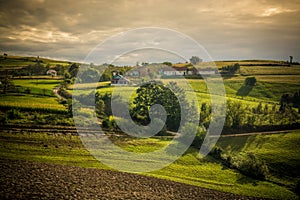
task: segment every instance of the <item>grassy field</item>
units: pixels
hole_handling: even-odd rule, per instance
[[[20,87],[23,90],[25,90],[29,88],[31,94],[44,95],[44,94],[48,96],[55,96],[52,91],[56,87],[61,83],[61,80],[37,79],[28,79],[24,80],[20,79],[16,79],[13,81],[16,87]]]
[[[257,181],[242,175],[236,171],[226,168],[219,162],[211,157],[207,157],[203,159],[199,159],[197,150],[191,148],[179,159],[170,165],[160,170],[145,174],[148,175],[203,187],[245,195],[265,197],[281,199],[296,199],[295,195],[284,187],[265,181]],[[54,135],[43,133],[28,133],[16,134],[2,133],[0,136],[0,156],[4,158],[17,159],[22,159],[43,162],[55,163],[85,167],[90,167],[102,169],[110,169],[102,164],[89,154],[89,153],[82,145],[80,139],[76,136],[56,134]],[[129,151],[134,151],[138,153],[147,152],[154,150],[168,144],[168,140],[153,139],[129,139],[116,141],[116,144]]]
[[[220,138],[217,145],[224,149],[226,153],[229,153],[233,155],[241,154],[249,152],[253,152],[259,159],[264,160],[267,164],[270,170],[270,174],[267,179],[270,181],[287,186],[289,188],[295,188],[296,183],[300,180],[300,156],[298,151],[300,148],[300,136],[299,131],[293,131],[286,133],[273,134],[267,135],[241,136],[233,137],[226,137]]]
[[[241,66],[240,73],[243,74],[259,75],[300,75],[300,66],[298,65],[294,65],[290,66]]]
[[[37,63],[37,57],[29,57],[13,56],[9,55],[6,59],[1,58],[0,61],[0,69],[18,69],[24,67],[24,66],[33,65]],[[57,64],[63,65],[67,65],[70,63],[66,61],[61,61],[44,58],[39,58],[40,62],[44,64],[56,65]]]
[[[281,199],[298,199],[292,191],[300,179],[299,175],[300,159],[298,151],[300,142],[300,131],[279,134],[231,137],[222,137],[217,144],[228,154],[237,155],[253,152],[258,158],[266,162],[270,171],[266,181],[258,181],[243,175],[238,171],[228,168],[218,160],[210,156],[200,160],[197,149],[191,148],[181,157],[176,161],[163,169],[145,174],[148,175],[208,188],[245,195]],[[217,67],[238,63],[242,64],[239,74],[224,78],[224,83],[227,100],[237,101],[252,108],[257,106],[261,102],[271,106],[275,105],[279,106],[279,101],[282,94],[287,93],[292,94],[300,90],[300,66],[275,66],[283,63],[280,61],[220,61],[216,62]],[[4,158],[29,160],[33,161],[54,163],[113,170],[99,162],[86,150],[77,136],[48,133],[31,133],[25,131],[13,134],[1,130],[0,137],[0,156]],[[34,113],[47,123],[47,117],[55,118],[55,114],[51,117],[45,115],[51,112],[60,114],[59,118],[66,116],[66,124],[71,124],[66,107],[60,103],[51,91],[60,84],[62,80],[39,77],[24,77],[30,79],[13,79],[14,84],[23,90],[30,88],[30,94],[20,93],[0,94],[0,106],[2,114],[12,109],[29,111],[25,117],[12,121],[17,124],[22,120],[27,123],[25,118]],[[127,150],[139,153],[152,151],[169,144],[169,139],[147,138],[149,139],[127,139],[115,140],[116,144]],[[101,94],[114,92],[121,96],[127,95],[129,91],[138,87],[108,87],[109,82],[99,83],[80,84],[76,95],[87,94],[95,87]],[[187,79],[195,92],[199,102],[208,102],[215,97],[209,95],[205,81],[201,79]],[[36,63],[34,58],[22,59],[18,57],[11,57],[5,61],[1,59],[0,70],[5,68],[16,69],[26,65]],[[247,75],[255,76],[258,82],[254,87],[247,87],[243,84]],[[55,61],[44,59],[43,63],[58,64],[69,64],[66,62]],[[167,79],[163,82],[176,81],[178,85],[182,85],[182,79]],[[68,91],[72,93],[73,86],[69,86]],[[188,98],[193,91],[187,91]],[[28,117],[32,121],[36,119]]]
[[[66,111],[65,105],[59,104],[57,98],[53,97],[38,96],[30,94],[24,94],[18,95],[10,94],[8,95],[0,95],[0,105],[2,108],[16,108],[29,110],[46,111]]]
[[[66,111],[66,107],[61,104],[59,104],[58,100],[53,93],[53,89],[58,86],[62,82],[59,80],[47,80],[49,79],[33,80],[28,79],[24,80],[17,79],[13,80],[15,86],[19,88],[22,93],[16,93],[0,94],[0,106],[7,109],[12,108],[17,108],[29,110],[33,110],[46,111],[44,112],[51,111]],[[26,94],[24,93],[26,89],[30,89],[30,94]]]
[[[257,106],[258,102],[263,102],[269,104],[272,106],[279,103],[280,98],[283,94],[288,93],[292,94],[298,91],[300,87],[300,83],[295,80],[292,82],[283,84],[274,82],[267,82],[259,81],[256,86],[250,88],[244,86],[244,79],[238,80],[230,80],[224,80],[224,83],[227,99],[238,101],[251,105]],[[194,91],[186,91],[188,97],[190,92],[195,92],[199,102],[210,102],[211,97],[208,91],[205,81],[203,80],[190,79],[188,82]],[[119,95],[123,96],[133,89],[136,89],[137,87],[118,86],[117,88],[113,87],[107,87],[96,89],[102,94],[106,93],[110,93],[114,92],[115,95]],[[89,90],[84,90],[83,88],[75,92],[78,94],[86,94],[90,92]],[[176,80],[177,84],[181,85],[180,81]],[[167,81],[172,81],[171,79]]]

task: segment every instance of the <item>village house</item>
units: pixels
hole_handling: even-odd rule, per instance
[[[57,76],[57,74],[56,70],[51,69],[47,71],[46,74],[49,75],[53,76]]]
[[[163,74],[161,75],[168,76],[183,76],[187,75],[187,67],[166,67],[164,68],[159,72]]]
[[[215,69],[198,69],[197,72],[198,75],[205,75],[203,76],[208,75],[213,75],[218,73],[219,72]]]
[[[197,75],[201,76],[200,75],[204,76],[217,74],[217,70],[215,69],[208,69],[210,68],[202,69],[197,69],[193,67],[185,67],[187,66],[181,67],[176,67],[172,66],[174,67],[166,67],[161,70],[160,69],[160,74],[166,76],[182,76]]]
[[[129,80],[123,76],[119,74],[115,74],[115,76],[114,74],[111,81],[111,85],[113,86],[117,86],[128,85],[130,82],[130,80]]]

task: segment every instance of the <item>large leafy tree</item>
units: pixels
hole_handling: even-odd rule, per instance
[[[137,95],[133,101],[133,105],[131,110],[131,114],[134,120],[144,125],[150,123],[149,111],[152,105],[158,104],[163,106],[167,114],[167,118],[166,125],[168,130],[177,131],[182,120],[186,120],[181,118],[182,115],[187,116],[193,109],[186,99],[185,93],[183,89],[181,88],[174,82],[169,83],[167,86],[164,85],[160,82],[151,81],[141,86],[137,91]],[[184,123],[189,121],[185,121]]]
[[[76,76],[79,70],[79,65],[75,63],[72,63],[69,68],[68,70],[69,74],[70,72],[71,78],[77,77]]]

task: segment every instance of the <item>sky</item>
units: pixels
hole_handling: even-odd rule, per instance
[[[213,60],[256,59],[289,60],[289,56],[293,56],[295,61],[300,61],[300,0],[291,0],[287,1],[277,0],[194,0],[89,0],[82,1],[64,0],[0,0],[0,54],[6,53],[10,55],[27,55],[53,58],[74,61],[83,61],[96,46],[108,40],[112,36],[139,28],[148,27],[159,27],[176,31],[193,39],[203,47]],[[143,42],[144,38],[138,35],[132,36],[126,41],[125,46],[134,44],[137,48]],[[139,53],[133,53],[136,57],[131,61],[150,62],[156,62],[150,58],[138,58]],[[183,42],[175,41],[178,49],[188,49]],[[105,54],[117,54],[112,49]]]

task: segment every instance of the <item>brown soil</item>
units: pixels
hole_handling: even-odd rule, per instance
[[[203,188],[161,179],[133,174],[104,170],[85,168],[70,166],[51,164],[23,161],[0,159],[0,199],[258,199],[253,197],[247,197]]]

